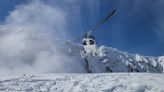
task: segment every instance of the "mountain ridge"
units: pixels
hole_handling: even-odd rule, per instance
[[[118,50],[118,49],[110,47],[102,46],[98,47],[97,48],[97,54],[96,59],[89,58],[88,61],[89,62],[98,61],[102,62],[105,66],[109,66],[109,67],[112,71],[113,72],[146,72],[159,73],[163,73],[164,67],[164,56],[155,57],[151,56],[144,56],[137,54],[130,54],[126,52]],[[68,53],[69,53],[76,56],[81,54],[76,54],[79,53],[84,50],[83,49],[82,45],[77,45],[70,42],[67,42],[69,51]],[[72,50],[75,48],[76,48],[76,50]],[[92,55],[89,56],[92,57]],[[92,65],[91,67],[93,67]]]

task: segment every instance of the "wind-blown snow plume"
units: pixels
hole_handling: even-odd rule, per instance
[[[65,52],[60,50],[60,45],[53,40],[51,39],[60,38],[65,38],[68,36],[67,31],[66,32],[67,27],[66,23],[68,22],[66,18],[69,16],[63,9],[57,6],[52,6],[48,4],[46,4],[41,1],[37,0],[37,1],[30,2],[29,4],[24,4],[17,6],[15,10],[11,12],[4,23],[3,28],[6,30],[1,30],[0,33],[0,75],[13,75],[27,73],[34,73],[55,72],[83,72],[82,64],[78,63],[81,61],[76,61],[76,59],[75,58],[71,58],[65,55]]]

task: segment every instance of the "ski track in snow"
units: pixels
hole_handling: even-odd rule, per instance
[[[44,74],[28,76],[17,77],[5,78],[0,78],[0,92],[164,92],[164,74],[143,73],[111,73],[87,74],[73,74],[69,73],[63,74],[58,73],[60,74]]]

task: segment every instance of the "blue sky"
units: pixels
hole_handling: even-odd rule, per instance
[[[112,47],[117,48],[120,50],[132,53],[136,53],[149,56],[155,56],[164,55],[164,10],[164,1],[160,0],[141,0],[143,1],[135,0],[123,0],[125,1],[119,0],[81,0],[77,0],[81,2],[77,4],[81,6],[76,9],[67,10],[72,12],[78,11],[78,15],[74,16],[69,16],[71,20],[75,17],[79,16],[76,21],[70,21],[69,28],[69,30],[77,30],[75,31],[70,31],[71,34],[72,32],[73,37],[71,38],[75,38],[84,33],[91,28],[99,21],[112,11],[113,9],[117,9],[118,13],[116,16],[115,16],[105,24],[103,25],[96,31],[93,34],[97,40],[99,46],[100,45],[104,45]],[[5,17],[9,15],[9,12],[13,11],[17,5],[24,3],[26,3],[30,0],[1,0],[0,3],[0,20],[1,24],[4,20],[5,22]],[[60,2],[61,7],[64,6],[64,0],[59,1],[59,0],[47,0],[41,0],[47,3],[58,3]],[[71,0],[74,1],[76,0]],[[74,6],[69,6],[72,7]]]
[[[15,6],[19,4],[24,3],[25,0],[1,0],[0,3],[0,13],[1,17],[0,15],[0,21],[4,21],[6,16],[9,15],[9,11],[10,13],[13,9],[14,11]]]

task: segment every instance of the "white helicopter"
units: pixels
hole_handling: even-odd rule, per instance
[[[88,32],[83,34],[83,35],[76,39],[74,40],[81,39],[82,37],[82,42],[84,50],[80,52],[80,53],[82,57],[86,63],[86,68],[88,73],[94,72],[90,69],[90,65],[88,61],[89,57],[87,56],[94,56],[98,55],[97,50],[97,46],[95,38],[91,35],[91,34],[103,24],[113,16],[117,13],[116,10],[113,10],[112,13],[111,13],[105,18],[101,21],[94,27],[93,26],[92,30],[88,31]]]
[[[86,33],[85,33],[81,36],[78,38],[82,38],[82,43],[84,48],[84,52],[86,52],[81,54],[84,56],[85,53],[85,56],[89,55],[90,54],[94,56],[97,54],[97,49],[96,48],[97,46],[95,38],[91,35],[96,29],[97,29],[108,20],[117,13],[116,10],[113,10],[112,13],[111,13],[105,18],[101,21],[93,28],[91,29],[93,30],[91,30]]]

